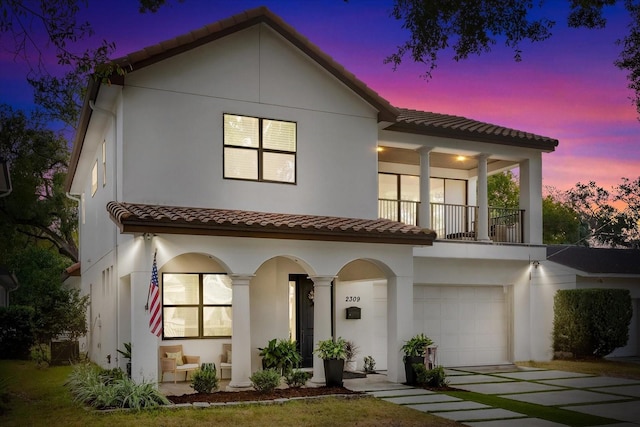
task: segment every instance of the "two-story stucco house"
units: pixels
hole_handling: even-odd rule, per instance
[[[117,59],[126,74],[112,76],[110,84],[90,82],[72,155],[66,190],[81,197],[80,216],[81,288],[91,296],[87,348],[91,359],[104,366],[125,365],[115,351],[131,341],[133,377],[160,381],[159,346],[179,343],[187,354],[200,355],[201,361],[219,363],[223,344],[232,344],[231,387],[250,386],[249,376],[261,366],[257,350],[273,338],[290,338],[299,342],[305,367],[313,368],[314,381],[324,380],[322,364],[312,353],[315,342],[335,335],[354,341],[359,348],[358,369],[368,354],[392,381],[403,381],[401,344],[416,333],[424,332],[438,344],[438,362],[446,366],[497,364],[549,356],[546,349],[532,349],[531,263],[547,254],[542,244],[541,185],[542,154],[554,151],[558,140],[459,117],[404,109],[393,106],[270,11],[260,7]],[[520,180],[520,209],[510,210],[487,206],[487,178],[491,173],[517,168]],[[150,334],[147,301],[154,255],[162,301],[162,336]]]

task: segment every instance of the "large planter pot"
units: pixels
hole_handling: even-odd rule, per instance
[[[334,386],[343,387],[343,378],[344,360],[340,359],[327,359],[322,362],[324,362],[325,378],[325,382],[327,387]]]
[[[412,365],[416,363],[420,364],[425,362],[423,356],[411,356],[409,357],[405,357],[404,361],[405,365],[406,384],[411,385],[415,385],[417,382],[417,378],[414,370]]]

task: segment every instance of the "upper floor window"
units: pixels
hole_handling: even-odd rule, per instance
[[[98,164],[97,159],[92,168],[91,175],[91,195],[94,196],[97,191],[98,187]]]
[[[106,186],[107,176],[107,171],[106,166],[107,168],[106,151],[106,141],[103,140],[102,147],[102,160],[103,180],[103,187]]]
[[[163,273],[162,278],[163,326],[163,334],[165,338],[194,338],[227,337],[232,336],[232,298],[231,279],[225,274],[185,273]]]
[[[287,183],[296,183],[297,124],[292,122],[228,114],[224,114],[224,178]]]

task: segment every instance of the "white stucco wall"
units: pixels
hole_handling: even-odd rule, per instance
[[[123,146],[124,200],[132,202],[297,213],[377,218],[377,112],[331,75],[267,27],[259,25],[176,56],[128,75],[122,92],[124,101]],[[223,180],[223,112],[297,122],[297,184],[293,185],[231,180]]]

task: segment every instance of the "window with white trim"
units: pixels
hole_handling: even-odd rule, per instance
[[[92,168],[91,177],[91,193],[92,197],[96,194],[98,187],[98,163],[96,159]]]
[[[293,122],[229,114],[224,114],[224,178],[246,180],[296,184],[296,176],[297,124]]]
[[[162,273],[163,330],[164,338],[204,338],[227,337],[232,336],[232,297],[231,280],[226,274],[218,273]]]

